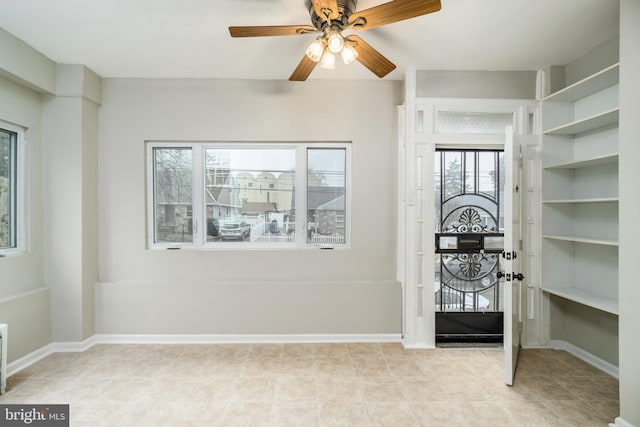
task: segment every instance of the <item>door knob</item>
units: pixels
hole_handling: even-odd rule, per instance
[[[513,278],[518,280],[521,281],[524,279],[524,275],[521,273],[519,273],[515,274],[514,272],[513,277]]]

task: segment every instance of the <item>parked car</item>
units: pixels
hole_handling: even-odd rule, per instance
[[[220,230],[218,219],[214,218],[208,218],[207,221],[207,235],[210,236],[215,237],[219,236]]]
[[[220,231],[220,235],[223,240],[245,240],[249,238],[251,229],[250,225],[244,221],[237,222],[230,222],[226,223],[221,227]]]

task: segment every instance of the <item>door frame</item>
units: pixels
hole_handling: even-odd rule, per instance
[[[399,109],[398,158],[398,245],[397,256],[398,262],[397,277],[402,286],[402,343],[407,348],[435,348],[435,301],[433,292],[425,292],[425,289],[432,289],[435,275],[433,262],[426,262],[427,256],[432,254],[435,244],[433,215],[425,215],[419,218],[420,212],[432,212],[434,204],[433,191],[423,191],[434,188],[433,173],[423,173],[432,169],[427,165],[433,165],[436,147],[451,149],[504,149],[504,134],[445,134],[436,132],[438,111],[484,112],[491,113],[514,113],[514,130],[516,134],[525,134],[535,130],[530,114],[537,114],[538,103],[533,100],[453,99],[441,98],[411,98]],[[418,207],[417,193],[422,189],[422,206]],[[423,171],[419,175],[419,162],[423,163]],[[417,226],[420,218],[421,227]]]

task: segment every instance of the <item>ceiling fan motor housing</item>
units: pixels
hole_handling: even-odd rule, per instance
[[[305,0],[306,6],[311,16],[311,20],[313,27],[323,32],[327,26],[342,28],[348,26],[348,19],[351,14],[355,12],[357,0],[337,0],[339,15],[338,19],[333,19],[329,24],[324,17],[318,16],[311,1],[312,0]]]

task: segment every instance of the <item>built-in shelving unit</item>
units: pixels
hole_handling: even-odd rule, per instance
[[[613,314],[618,314],[618,98],[619,63],[607,68],[550,95],[542,100],[543,154],[543,187],[542,201],[543,219],[542,250],[543,262],[542,289],[548,293]]]

